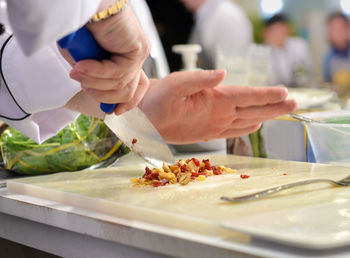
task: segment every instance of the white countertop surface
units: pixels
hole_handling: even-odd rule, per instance
[[[186,257],[227,257],[240,256],[244,257],[251,256],[276,257],[350,257],[350,247],[343,247],[320,251],[303,249],[251,237],[247,234],[237,233],[223,234],[219,237],[190,232],[183,230],[156,225],[136,220],[130,220],[94,211],[43,199],[9,192],[4,187],[0,192],[0,212],[3,217],[0,223],[0,236],[16,242],[22,243],[47,252],[66,257],[106,257],[115,257],[116,252],[121,253],[123,257],[137,257],[141,254],[145,257],[167,256]],[[121,159],[117,165],[127,166],[131,159],[134,164],[143,161],[130,156]],[[45,227],[39,235],[40,227]],[[33,229],[28,225],[33,224]],[[85,247],[81,250],[80,245]],[[65,237],[61,237],[64,232]],[[103,245],[99,243],[103,240]]]

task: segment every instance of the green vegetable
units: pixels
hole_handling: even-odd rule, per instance
[[[68,125],[55,136],[51,138],[39,145],[13,128],[7,128],[2,134],[0,140],[1,153],[5,169],[24,174],[37,174],[66,171],[72,171],[81,170],[92,166],[110,159],[114,160],[130,151],[127,146],[123,144],[101,120],[81,115],[76,121]]]
[[[249,134],[249,139],[250,141],[253,154],[254,158],[255,157],[267,158],[267,154],[265,148],[264,139],[262,135],[262,125],[261,128],[257,131],[251,134]]]
[[[341,124],[350,124],[350,117],[332,117],[334,118],[330,118],[326,119],[326,123]]]

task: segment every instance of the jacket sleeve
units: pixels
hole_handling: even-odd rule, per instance
[[[37,142],[41,142],[54,135],[67,124],[76,118],[79,113],[64,108],[64,105],[77,93],[81,90],[80,85],[69,78],[70,66],[60,54],[55,43],[42,48],[30,56],[23,55],[23,52],[18,50],[19,47],[17,41],[11,36],[6,33],[0,36],[1,55],[0,56],[0,120],[19,130],[23,133]]]
[[[8,14],[12,29],[21,48],[26,55],[30,55],[42,47],[50,44],[76,30],[85,24],[93,15],[96,11],[99,5],[101,0],[24,0],[12,0],[7,2]]]

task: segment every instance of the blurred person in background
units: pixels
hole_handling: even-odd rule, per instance
[[[189,11],[193,12],[194,16],[195,22],[190,38],[189,42],[199,44],[202,46],[202,52],[199,58],[199,65],[201,68],[210,69],[214,68],[218,50],[220,48],[227,50],[235,50],[245,48],[252,43],[253,38],[252,31],[252,26],[245,12],[236,4],[230,0],[180,0]]]
[[[265,21],[265,27],[263,33],[265,44],[271,47],[269,65],[269,81],[270,85],[275,85],[282,84],[291,87],[305,87],[310,82],[312,67],[312,59],[308,45],[302,38],[295,37],[291,37],[291,30],[286,17],[282,14],[278,14]]]
[[[346,16],[341,13],[337,12],[330,15],[328,19],[327,30],[328,28],[328,37],[330,44],[330,48],[325,56],[324,63],[324,79],[328,82],[332,82],[336,85],[336,89],[340,95],[345,94],[348,90],[350,86],[350,48],[349,33],[350,26],[349,21]]]

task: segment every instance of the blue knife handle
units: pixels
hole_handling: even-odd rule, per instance
[[[91,33],[84,27],[83,27],[78,30],[59,40],[58,45],[63,49],[67,49],[70,53],[73,58],[76,62],[87,59],[92,59],[100,61],[110,58],[110,53],[103,49],[96,41],[93,37]],[[100,106],[101,110],[107,113],[112,113],[118,104],[113,104],[101,103]]]

